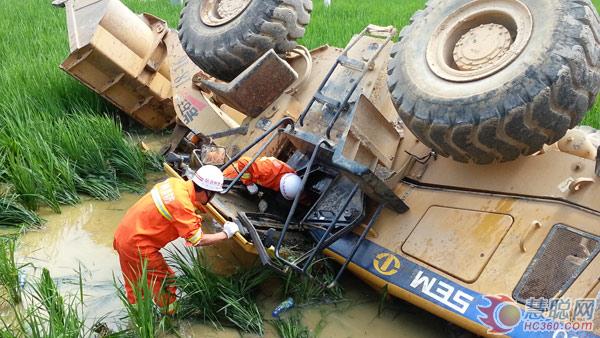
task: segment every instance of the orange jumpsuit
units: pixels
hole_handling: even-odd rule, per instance
[[[141,275],[142,260],[147,259],[147,273],[148,285],[152,288],[154,301],[159,307],[168,308],[176,299],[176,288],[166,279],[174,276],[172,269],[168,266],[159,250],[168,243],[180,237],[185,238],[189,244],[197,245],[202,237],[201,217],[195,214],[196,205],[195,194],[193,182],[174,178],[170,178],[157,185],[130,208],[120,223],[115,233],[113,247],[118,252],[121,269],[124,276],[127,298],[133,305],[136,301],[131,282],[136,283]]]
[[[268,189],[278,192],[280,189],[280,181],[283,176],[288,173],[297,173],[294,169],[285,163],[273,157],[261,157],[256,160],[244,174],[241,179],[241,182],[246,185],[254,183]],[[224,177],[231,179],[235,178],[252,159],[249,157],[243,157],[224,170]],[[235,170],[236,167],[238,171]]]

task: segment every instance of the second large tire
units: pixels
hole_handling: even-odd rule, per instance
[[[459,0],[443,1],[428,1],[426,9],[415,14],[410,25],[402,30],[399,41],[392,50],[388,71],[388,83],[394,104],[402,120],[417,138],[438,153],[461,162],[484,164],[514,160],[519,156],[532,154],[561,138],[569,128],[576,126],[595,102],[600,86],[600,21],[595,8],[589,0],[520,0],[530,11],[533,23],[530,40],[516,59],[503,69],[489,76],[468,82],[453,82],[438,76],[430,67],[425,56],[428,50],[428,42],[436,28],[448,17],[471,1]]]
[[[182,11],[179,26],[179,36],[184,49],[188,55],[201,69],[220,80],[231,81],[267,51],[273,49],[280,54],[290,51],[297,46],[296,40],[302,38],[309,22],[312,9],[312,0],[252,0],[245,10],[232,20],[221,25],[213,26],[205,24],[201,17],[201,8],[209,0],[188,0]]]

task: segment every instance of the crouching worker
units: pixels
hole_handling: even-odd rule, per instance
[[[258,191],[258,186],[280,193],[287,200],[293,200],[300,191],[301,187],[301,180],[294,169],[285,163],[273,157],[261,157],[256,160],[241,177],[241,181],[246,187],[250,194],[256,194]],[[224,176],[229,179],[234,179],[245,167],[252,159],[248,157],[243,157],[225,169]]]
[[[223,173],[216,166],[204,166],[197,171],[190,182],[175,178],[170,178],[158,184],[129,209],[116,230],[113,245],[118,254],[128,300],[132,304],[136,303],[135,295],[132,288],[132,283],[137,283],[142,275],[142,263],[147,259],[147,284],[153,292],[153,300],[166,314],[174,314],[176,290],[172,283],[173,272],[159,251],[170,242],[180,237],[185,239],[188,246],[207,246],[232,237],[239,229],[234,222],[226,222],[223,232],[212,234],[203,233],[201,226],[202,218],[195,213],[196,208],[207,204],[215,193],[222,191]]]

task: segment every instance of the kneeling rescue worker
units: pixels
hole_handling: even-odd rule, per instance
[[[257,194],[259,185],[263,187],[280,193],[286,200],[293,200],[300,191],[301,187],[301,180],[294,169],[279,159],[272,157],[261,157],[256,160],[241,177],[241,181],[246,187],[250,194]],[[234,179],[247,165],[252,159],[248,157],[243,157],[225,169],[224,176],[229,179]]]
[[[197,246],[207,246],[230,238],[239,230],[237,225],[232,222],[225,223],[223,232],[212,234],[204,234],[201,228],[202,218],[195,213],[196,208],[207,204],[215,193],[222,191],[223,177],[221,170],[214,166],[207,165],[200,168],[190,182],[175,178],[170,178],[158,184],[129,209],[116,230],[113,245],[119,256],[120,265],[124,278],[127,297],[130,303],[135,304],[136,300],[132,287],[140,279],[143,261],[147,259],[147,283],[153,291],[154,302],[167,314],[173,314],[176,300],[176,289],[169,281],[175,275],[159,251],[170,242],[180,237],[186,239],[186,245]]]

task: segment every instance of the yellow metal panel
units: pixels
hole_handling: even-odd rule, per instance
[[[140,16],[132,12],[118,0],[91,0],[87,1],[68,1],[66,5],[71,54],[61,65],[61,68],[147,127],[153,129],[162,129],[174,123],[176,115],[173,107],[169,65],[164,38],[165,34],[176,34],[169,31],[164,21],[147,14]]]
[[[557,201],[537,200],[524,197],[511,197],[462,191],[452,191],[440,188],[422,188],[407,184],[400,184],[396,192],[403,197],[411,209],[403,214],[383,213],[374,226],[379,236],[371,240],[376,244],[413,261],[419,261],[402,251],[402,246],[431,206],[441,206],[460,209],[467,206],[472,210],[491,213],[508,214],[514,216],[514,222],[476,281],[472,283],[468,283],[438,268],[432,267],[433,271],[440,273],[458,283],[480,293],[512,295],[514,289],[544,240],[554,225],[560,223],[597,236],[600,235],[598,224],[598,213]],[[593,276],[600,276],[600,265],[590,264],[581,276],[569,290],[569,295],[576,298],[585,297],[594,283]],[[540,228],[533,226],[537,221],[541,224]],[[526,249],[524,252],[521,243],[525,243]]]
[[[600,201],[598,197],[600,193],[600,186],[599,181],[594,172],[595,166],[594,161],[558,151],[550,151],[543,154],[532,156],[522,157],[514,161],[492,165],[477,165],[460,163],[446,158],[438,157],[436,161],[429,161],[427,165],[417,164],[409,176],[426,184],[432,184],[441,186],[463,188],[473,190],[497,192],[519,195],[554,198],[572,202],[591,209],[600,210]],[[581,178],[594,179],[595,183],[586,185],[575,191],[570,189],[570,183]]]
[[[370,152],[382,163],[388,168],[392,168],[393,162],[399,146],[402,140],[401,134],[365,96],[361,95],[356,108],[356,114],[352,123],[350,132],[362,145],[365,149]]]
[[[513,222],[511,215],[434,206],[429,208],[401,249],[408,254],[426,263],[450,274],[468,283],[474,282],[479,276],[504,237]]]

